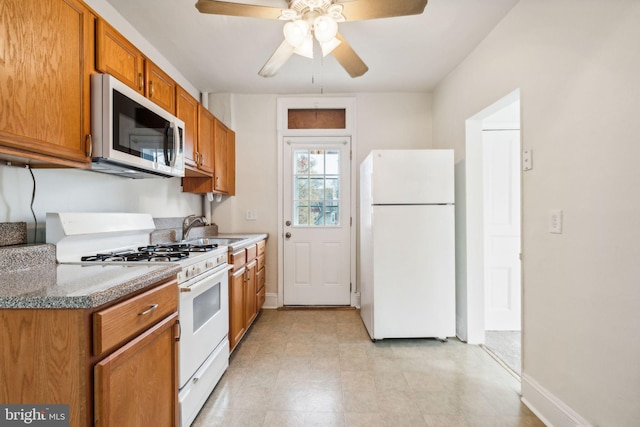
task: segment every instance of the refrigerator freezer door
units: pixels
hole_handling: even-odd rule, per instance
[[[454,244],[454,206],[449,205],[443,206],[424,205],[420,206],[374,206],[373,211],[373,258],[370,266],[373,270],[371,312],[373,328],[368,328],[372,339],[397,338],[435,337],[441,338],[455,336],[455,267]]]
[[[454,150],[430,150],[375,150],[371,152],[372,160],[372,190],[373,204],[445,204],[454,203]]]

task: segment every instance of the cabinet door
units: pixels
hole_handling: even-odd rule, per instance
[[[189,168],[197,168],[198,109],[198,101],[185,90],[181,87],[177,85],[176,98],[176,116],[185,122],[184,151],[185,165]]]
[[[245,269],[243,268],[229,274],[229,333],[230,349],[232,350],[240,340],[245,331],[245,313],[244,308],[245,292]]]
[[[0,87],[0,154],[77,167],[88,164],[90,123],[90,75],[94,68],[94,17],[81,1],[75,0],[41,2],[40,1],[3,1],[0,10]]]
[[[137,426],[172,427],[178,425],[177,398],[178,394],[177,361],[178,354],[177,329],[177,313],[174,313],[97,364],[94,369],[95,407],[95,426]]]
[[[247,329],[251,324],[257,315],[256,302],[257,293],[256,284],[256,271],[257,261],[255,260],[246,265],[246,285],[245,308],[245,324]]]
[[[227,195],[235,195],[235,180],[236,168],[235,161],[236,163],[235,146],[235,133],[233,130],[229,129],[227,136],[227,163],[226,167],[227,169],[226,173],[227,179]]]
[[[198,165],[201,170],[209,173],[209,174],[213,173],[214,168],[213,161],[213,150],[214,144],[215,124],[216,120],[212,113],[201,105],[199,105],[199,126],[198,143],[199,161]]]
[[[264,276],[265,269],[261,268],[256,274],[256,288],[258,289],[256,292],[256,314],[261,311],[264,304],[265,298],[265,293],[266,291],[264,287],[265,281],[265,274]]]
[[[145,90],[144,79],[144,68],[145,60],[143,55],[136,47],[117,31],[103,20],[98,19],[96,29],[96,44],[97,48],[96,61],[96,68],[103,73],[111,74],[119,80],[138,92],[143,95]]]
[[[151,100],[161,107],[172,114],[176,113],[175,109],[176,83],[163,71],[151,61],[147,59],[146,62],[146,96]]]
[[[214,190],[218,192],[226,193],[228,190],[227,167],[228,151],[228,142],[227,144],[228,128],[223,123],[216,119],[215,121],[214,140]]]

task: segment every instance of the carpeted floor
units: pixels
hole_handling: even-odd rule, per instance
[[[486,338],[485,346],[491,351],[519,376],[521,375],[521,331],[486,331]]]

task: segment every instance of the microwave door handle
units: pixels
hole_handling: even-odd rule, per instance
[[[170,123],[165,134],[164,150],[165,158],[165,163],[167,166],[174,167],[175,163],[175,152],[169,151],[169,142],[170,136],[172,137],[174,150],[176,145],[175,140],[175,123]],[[170,155],[173,153],[173,156]]]

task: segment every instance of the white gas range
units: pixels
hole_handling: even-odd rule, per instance
[[[47,213],[46,227],[47,243],[55,244],[58,264],[113,264],[131,265],[137,263],[179,264],[182,270],[178,273],[180,334],[179,353],[179,399],[181,425],[186,427],[191,424],[228,366],[229,354],[228,329],[228,280],[227,247],[213,244],[183,243],[150,244],[150,233],[156,228],[150,214],[112,213]]]

